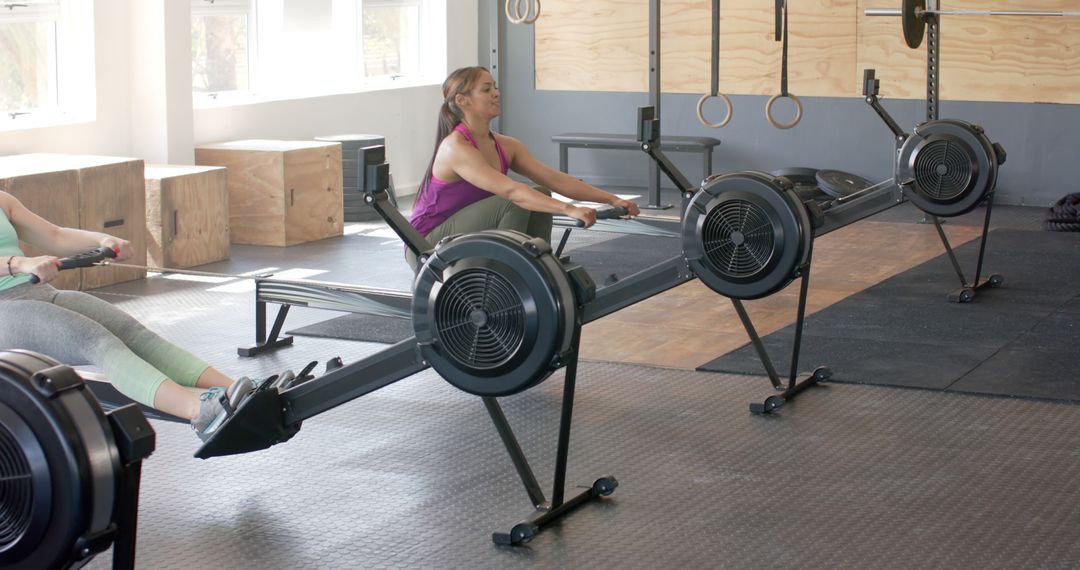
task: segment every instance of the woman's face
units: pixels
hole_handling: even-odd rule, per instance
[[[476,83],[468,94],[466,104],[461,107],[489,120],[499,116],[501,109],[499,91],[490,73],[485,71],[480,74]]]

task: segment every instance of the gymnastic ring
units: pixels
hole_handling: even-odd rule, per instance
[[[800,99],[791,93],[786,94],[778,94],[771,97],[766,106],[766,117],[769,123],[776,128],[784,130],[792,128],[800,122],[803,111]],[[777,100],[785,97],[791,99],[796,107],[796,115],[792,122],[788,123],[781,123],[775,120],[772,115],[772,107]]]
[[[532,24],[539,18],[541,9],[540,4],[540,0],[506,0],[505,5],[505,10],[508,21],[514,24]],[[511,1],[513,1],[513,15],[511,12]],[[522,9],[522,2],[526,3],[524,11]]]
[[[723,128],[729,123],[733,116],[733,109],[731,101],[725,94],[718,93],[713,95],[709,94],[703,95],[699,100],[696,107],[696,113],[699,120],[703,125],[709,128]],[[711,123],[706,120],[703,114],[703,105],[710,97],[716,97],[721,99],[727,108],[727,112],[724,118],[719,122],[715,123]]]
[[[524,21],[525,24],[532,24],[536,22],[540,15],[541,11],[541,4],[540,0],[535,0],[535,11],[534,15],[529,19],[527,11]],[[530,3],[530,10],[532,7],[534,3]]]
[[[513,24],[519,24],[523,23],[525,18],[520,15],[520,9],[519,9],[521,0],[506,0],[504,9],[508,21]],[[513,12],[516,16],[511,14],[511,2],[514,2]]]

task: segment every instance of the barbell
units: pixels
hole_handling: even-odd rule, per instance
[[[912,49],[916,49],[921,45],[927,24],[928,17],[944,15],[953,16],[1015,16],[1038,17],[1080,17],[1080,12],[1060,11],[1024,11],[1002,10],[944,10],[935,8],[927,9],[925,0],[902,0],[902,6],[901,10],[883,9],[865,9],[864,16],[900,16],[902,20],[903,33],[906,44]]]

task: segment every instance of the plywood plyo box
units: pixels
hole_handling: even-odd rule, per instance
[[[226,168],[199,166],[147,165],[145,169],[147,256],[152,265],[165,268],[185,268],[228,259],[230,239]]]
[[[341,148],[340,143],[330,142],[260,140],[243,140],[197,146],[195,152],[197,165],[226,166],[229,198],[229,222],[232,243],[260,245],[286,246],[343,235],[343,210]]]
[[[130,241],[134,255],[126,262],[137,265],[146,265],[145,224],[145,203],[142,160],[120,157],[56,154],[26,154],[0,158],[0,179],[4,179],[4,187],[14,189],[12,193],[29,208],[54,224],[109,234]],[[96,267],[65,272],[76,276],[63,275],[58,282],[61,287],[86,290],[145,277],[145,270],[115,267]],[[27,255],[42,254],[36,251]]]

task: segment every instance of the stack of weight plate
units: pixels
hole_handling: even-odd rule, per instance
[[[796,194],[803,200],[814,200],[820,203],[824,203],[853,194],[872,185],[868,180],[850,173],[834,170],[824,170],[802,167],[787,167],[770,172],[774,176],[783,176],[789,179],[795,186]]]
[[[364,148],[374,146],[385,145],[385,137],[378,135],[356,134],[315,137],[317,141],[338,142],[342,145],[343,190],[344,206],[344,221],[349,222],[370,221],[379,219],[378,213],[364,203]]]

